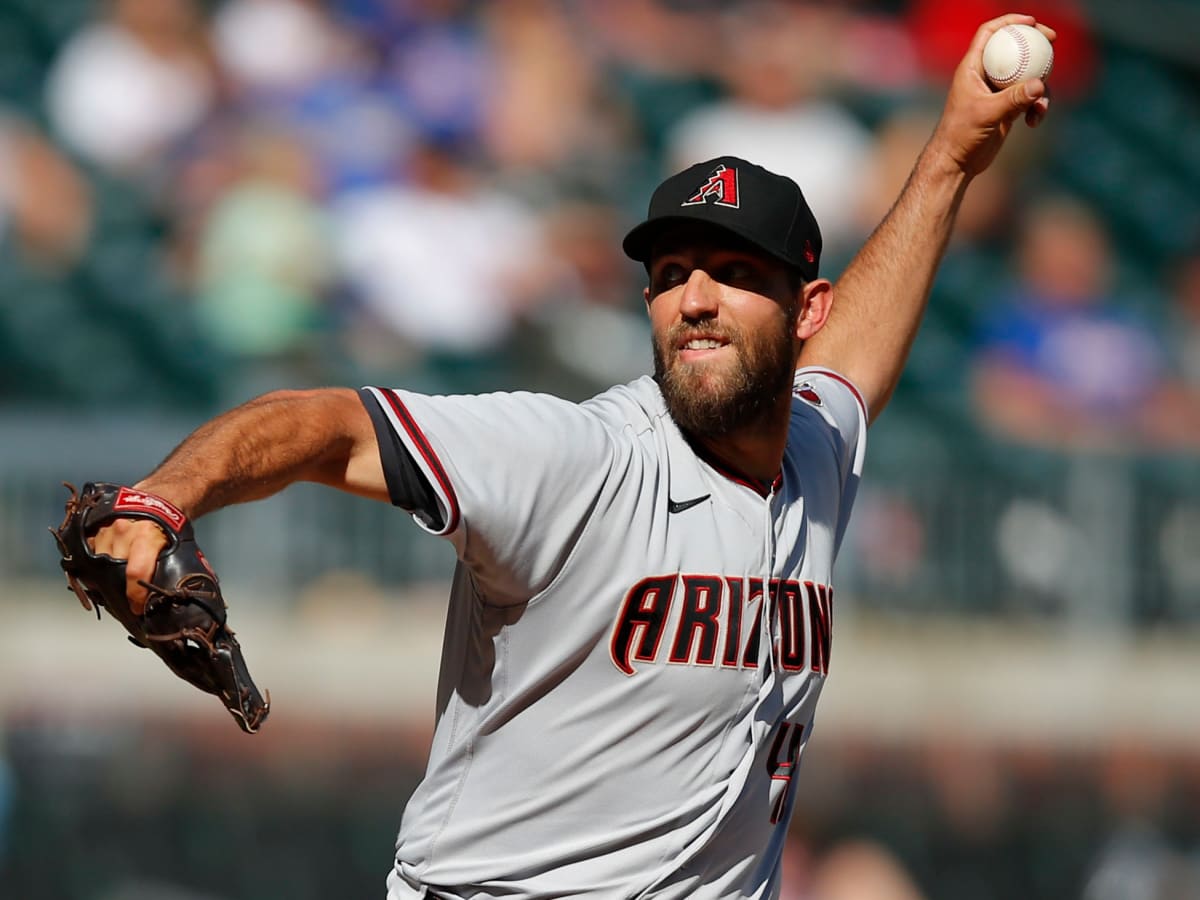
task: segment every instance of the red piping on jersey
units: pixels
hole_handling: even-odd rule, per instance
[[[865,402],[861,394],[854,384],[845,377],[834,371],[818,366],[806,366],[801,369],[800,372],[811,371],[816,372],[831,378],[845,385],[851,392],[864,412],[864,418],[869,419],[869,413]]]
[[[769,482],[740,472],[715,457],[699,441],[693,442],[689,440],[698,456],[724,477],[736,483],[750,488],[764,498],[782,485],[782,471]],[[852,382],[838,373],[820,366],[805,366],[800,371],[814,372],[833,379],[845,385],[850,391],[863,411],[864,417],[870,419],[866,404],[860,392]]]
[[[434,450],[402,400],[391,389],[382,389],[381,392],[388,401],[401,423],[433,474],[447,500],[450,510],[450,517],[444,532],[450,533],[456,530],[460,517],[460,512],[456,494],[444,468]]]
[[[734,469],[718,459],[697,441],[692,444],[694,450],[698,456],[725,478],[736,483],[747,487],[753,490],[762,497],[766,498],[774,490],[778,489],[782,484],[782,472],[778,473],[772,480],[768,481],[744,474]]]

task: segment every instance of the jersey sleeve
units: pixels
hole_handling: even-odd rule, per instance
[[[526,601],[553,579],[591,517],[609,474],[615,448],[606,425],[578,405],[547,395],[516,393],[451,396],[431,396],[406,391],[371,387],[363,389],[364,402],[377,404],[371,418],[389,428],[389,440],[379,439],[381,456],[392,502],[409,510],[421,528],[452,541],[458,555],[487,590],[489,600],[500,603]],[[415,467],[431,491],[435,508],[411,502],[411,475],[404,467]]]
[[[836,489],[823,501],[832,507],[829,519],[834,535],[834,553],[841,544],[861,477],[865,452],[868,412],[861,393],[849,379],[831,370],[821,367],[811,366],[798,369],[794,376],[792,421],[789,442],[793,451],[816,454],[822,451],[831,454],[833,467],[829,474],[836,478]],[[811,456],[807,462],[801,458],[799,465],[802,471],[811,471],[815,460]]]
[[[441,531],[445,523],[438,494],[396,430],[376,395],[369,388],[362,388],[358,393],[371,420],[376,436],[388,493],[392,504],[408,511],[428,530],[436,533]]]

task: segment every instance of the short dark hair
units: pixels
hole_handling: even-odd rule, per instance
[[[794,294],[799,294],[803,289],[807,283],[803,273],[798,266],[789,264],[786,269],[789,289]]]

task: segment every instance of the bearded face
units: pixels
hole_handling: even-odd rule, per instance
[[[791,388],[798,346],[794,333],[794,323],[798,300],[778,307],[778,314],[767,326],[749,330],[730,323],[702,322],[678,322],[664,333],[656,336],[653,343],[655,375],[671,415],[683,430],[696,436],[719,437],[754,426],[764,420]],[[681,358],[681,350],[689,341],[710,342],[724,345],[718,358],[690,362]]]

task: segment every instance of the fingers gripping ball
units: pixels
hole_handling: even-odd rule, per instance
[[[155,652],[176,675],[202,690],[218,696],[243,730],[254,734],[266,719],[270,706],[269,691],[264,699],[248,673],[239,645],[226,621],[226,608],[216,576],[194,541],[193,528],[184,514],[162,498],[127,487],[105,483],[87,483],[79,493],[72,485],[61,526],[50,529],[57,541],[67,582],[87,610],[103,608],[126,629],[132,642]],[[167,537],[167,547],[160,552],[151,582],[140,582],[150,592],[143,613],[134,612],[126,595],[125,560],[94,553],[88,541],[100,528],[121,517],[155,521]]]
[[[1035,27],[1019,24],[1010,24],[1001,28],[992,35],[985,45],[982,58],[984,70],[990,84],[998,90],[1034,78],[1045,79],[1050,75],[1054,60],[1054,52],[1050,40]]]

